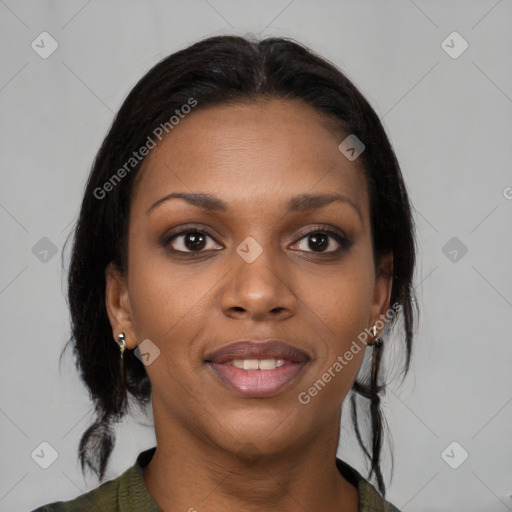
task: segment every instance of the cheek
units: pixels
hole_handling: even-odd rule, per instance
[[[130,302],[135,331],[139,340],[146,338],[164,341],[174,330],[187,321],[187,312],[193,313],[201,294],[196,280],[190,278],[189,271],[178,266],[171,270],[165,255],[158,250],[150,250],[142,244],[136,244],[137,236],[132,237],[133,242],[130,247],[128,277]]]
[[[318,364],[309,384],[312,395],[318,392],[318,396],[315,401],[320,410],[327,403],[341,404],[352,386],[359,372],[364,356],[366,347],[358,340],[358,336],[369,326],[374,287],[374,271],[373,262],[366,251],[361,250],[353,253],[329,278],[323,277],[309,278],[304,281],[305,317],[310,325],[310,331],[316,334],[317,358]],[[324,384],[319,383],[319,378]]]
[[[317,323],[319,328],[326,329],[339,340],[348,341],[348,337],[359,334],[360,331],[365,329],[370,315],[374,288],[373,283],[374,273],[372,264],[363,264],[364,259],[355,257],[352,262],[337,269],[329,275],[310,277],[305,278],[303,284],[303,299],[305,306],[305,312],[312,322]]]
[[[318,304],[316,308],[320,314],[310,316],[319,328],[312,330],[319,336],[315,342],[317,349],[318,364],[313,380],[322,379],[327,382],[320,402],[334,402],[341,403],[352,385],[359,371],[365,351],[365,346],[358,341],[358,336],[366,328],[369,314],[368,293],[361,285],[351,286],[342,283],[328,294],[312,297],[312,301],[317,300]]]
[[[310,399],[310,403],[319,418],[327,418],[333,406],[340,407],[350,390],[359,372],[365,353],[365,346],[358,340],[358,336],[368,327],[371,291],[364,278],[353,273],[350,278],[337,275],[328,283],[324,292],[309,293],[305,317],[309,317],[309,332],[315,333],[316,338],[315,343],[317,360],[314,370],[302,391]],[[333,279],[338,283],[335,287],[332,283]]]
[[[185,327],[197,320],[199,310],[209,288],[205,279],[190,278],[184,273],[177,271],[170,274],[156,265],[147,265],[140,267],[132,273],[133,279],[130,279],[130,298],[135,329],[138,338],[149,337],[163,342],[183,331]]]

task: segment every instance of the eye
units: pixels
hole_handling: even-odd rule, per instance
[[[208,247],[208,239],[215,241],[208,231],[195,227],[191,227],[174,234],[164,240],[163,245],[166,246],[170,246],[174,252],[189,253],[193,253],[204,252],[208,250],[215,250],[224,248],[221,246]]]
[[[328,229],[315,228],[303,234],[298,243],[294,244],[292,248],[297,247],[301,250],[308,252],[335,254],[349,248],[351,243],[342,233],[338,233]],[[334,249],[331,248],[334,244]],[[300,246],[302,243],[302,249]]]

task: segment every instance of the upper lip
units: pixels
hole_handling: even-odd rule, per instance
[[[277,339],[268,339],[264,340],[243,340],[234,342],[211,353],[205,358],[206,362],[213,362],[218,364],[222,364],[235,359],[282,359],[297,363],[305,363],[310,359],[306,352]]]

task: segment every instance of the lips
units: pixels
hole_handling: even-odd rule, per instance
[[[306,352],[276,339],[269,340],[251,340],[239,341],[217,350],[207,356],[205,361],[213,371],[214,376],[218,378],[222,383],[239,394],[246,397],[262,398],[274,395],[295,380],[310,359]]]
[[[270,340],[258,341],[252,340],[250,341],[241,341],[233,343],[214,352],[207,357],[205,361],[223,364],[231,360],[248,359],[281,359],[295,363],[302,363],[308,360],[308,356],[304,351],[294,347],[279,340]]]

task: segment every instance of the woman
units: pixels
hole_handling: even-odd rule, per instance
[[[75,499],[43,506],[38,511],[77,510],[301,511],[305,510],[396,511],[383,497],[385,489],[380,460],[384,424],[378,404],[385,385],[379,371],[390,328],[402,315],[406,374],[410,361],[414,316],[412,283],[415,249],[410,206],[398,163],[377,115],[352,83],[332,65],[291,40],[275,38],[254,42],[238,37],[225,36],[206,39],[163,60],[145,75],[126,98],[96,158],[86,190],[75,236],[69,278],[69,297],[77,365],[94,401],[98,420],[83,434],[78,452],[83,469],[89,466],[102,481],[115,440],[110,426],[127,412],[128,396],[143,409],[151,398],[157,446],[138,455],[137,462],[122,475]],[[337,458],[342,403],[351,390],[352,418],[356,434],[381,494],[353,468]],[[372,425],[368,441],[363,440],[358,421],[363,413]]]

